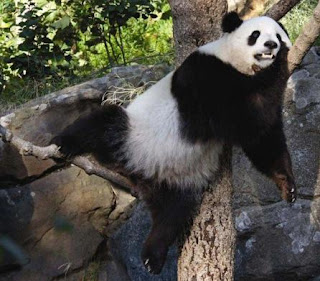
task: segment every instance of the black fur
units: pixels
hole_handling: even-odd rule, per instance
[[[190,188],[182,190],[181,187],[169,186],[164,183],[155,186],[150,182],[148,192],[144,192],[144,198],[143,198],[151,212],[153,223],[152,228],[144,245],[142,252],[142,259],[149,272],[156,274],[160,273],[166,258],[169,246],[173,244],[176,239],[188,228],[196,211],[201,198],[201,194],[199,191],[199,187]]]
[[[283,94],[288,76],[286,59],[288,50],[283,44],[274,63],[269,67],[252,76],[245,75],[237,71],[230,65],[224,63],[215,57],[203,54],[197,51],[190,55],[177,70],[174,74],[172,84],[172,93],[177,100],[181,119],[181,133],[188,142],[192,143],[205,142],[211,139],[215,139],[227,143],[241,146],[256,168],[273,179],[281,190],[284,198],[290,202],[295,200],[295,189],[290,157],[287,149],[285,137],[283,131],[282,118],[281,114]]]
[[[257,31],[253,31],[251,35],[249,36],[248,41],[248,45],[251,46],[255,45],[256,42],[260,35],[260,31],[256,30]]]
[[[268,68],[251,77],[239,72],[232,67],[213,56],[202,54],[197,51],[189,56],[175,73],[173,77],[172,88],[172,93],[177,100],[181,117],[181,131],[187,140],[193,143],[200,141],[204,142],[213,138],[235,144],[249,143],[266,132],[277,122],[281,122],[281,116],[282,94],[286,84],[286,64],[283,60],[287,53],[287,49],[283,47],[274,63]]]
[[[107,164],[111,163],[124,161],[121,148],[122,148],[124,141],[127,137],[129,124],[127,115],[123,108],[116,105],[107,105],[100,108],[100,109],[78,120],[69,126],[65,128],[61,134],[54,138],[51,142],[56,144],[61,147],[60,150],[63,154],[69,157],[87,153],[91,153],[100,161]]]
[[[222,24],[222,28],[223,32],[227,33],[231,33],[232,32],[236,29],[241,25],[243,21],[241,20],[236,12],[231,12],[227,14],[223,17]]]

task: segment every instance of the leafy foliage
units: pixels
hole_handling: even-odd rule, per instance
[[[21,77],[26,76],[37,80],[45,76],[54,74],[56,68],[62,71],[67,69],[65,62],[69,62],[71,59],[69,52],[76,37],[74,32],[64,27],[58,27],[55,33],[55,35],[50,37],[50,28],[48,28],[45,21],[48,15],[50,15],[50,10],[44,11],[40,8],[36,6],[34,2],[31,1],[25,5],[20,6],[18,11],[19,15],[19,20],[16,26],[20,27],[17,34],[19,38],[23,39],[17,44],[18,52],[5,62],[11,64],[11,70],[15,70]],[[65,36],[64,44],[68,46],[68,48],[63,50],[63,46],[56,40]]]
[[[302,29],[304,24],[308,21],[312,13],[318,2],[318,0],[303,0],[288,13],[281,21],[283,23],[287,30],[289,34],[290,40],[295,41]],[[320,39],[319,39],[315,42],[316,46],[320,44]]]
[[[166,0],[30,0],[5,0],[0,3],[0,11],[3,16],[0,19],[0,94],[7,99],[18,99],[20,89],[32,84],[36,89],[32,96],[36,96],[44,90],[51,81],[56,85],[79,76],[85,76],[100,69],[106,70],[115,65],[131,63],[136,61],[135,57],[151,57],[146,62],[156,62],[159,54],[172,54],[172,29],[170,7]]]

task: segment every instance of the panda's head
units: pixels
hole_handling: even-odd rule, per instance
[[[230,64],[239,71],[245,74],[253,75],[258,71],[266,68],[274,62],[281,48],[285,46],[290,49],[291,43],[286,32],[279,23],[268,17],[258,17],[243,21],[239,17],[237,13],[231,12],[225,16],[222,22],[222,27],[224,34],[222,38],[216,42],[219,42],[213,45],[214,50],[212,50],[214,54],[225,62]]]

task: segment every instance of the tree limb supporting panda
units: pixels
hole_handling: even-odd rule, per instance
[[[192,219],[201,191],[208,186],[219,165],[219,156],[225,143],[240,146],[258,170],[275,181],[281,192],[283,198],[289,202],[294,202],[296,198],[296,189],[284,133],[281,114],[283,94],[288,76],[287,61],[287,54],[291,44],[285,31],[277,22],[265,16],[243,21],[233,12],[225,16],[222,23],[223,37],[201,47],[187,58],[179,68],[169,74],[136,99],[126,108],[113,105],[104,106],[99,110],[79,119],[68,127],[58,136],[51,141],[61,147],[61,152],[69,156],[91,153],[104,164],[114,163],[133,179],[137,185],[137,190],[145,201],[151,212],[153,220],[153,226],[143,248],[142,259],[147,269],[153,273],[159,273],[163,266],[169,247]]]

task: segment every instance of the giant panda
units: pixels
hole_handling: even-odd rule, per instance
[[[174,71],[170,73],[137,98],[126,108],[114,105],[108,105],[76,121],[51,141],[59,146],[62,153],[69,157],[81,154],[90,153],[103,163],[108,164],[113,163],[134,181],[138,191],[150,210],[153,221],[153,225],[142,251],[142,260],[147,269],[152,273],[159,273],[163,266],[169,247],[192,218],[198,201],[198,193],[207,187],[219,164],[219,157],[225,143],[240,146],[256,168],[265,175],[274,180],[281,192],[283,198],[289,202],[294,202],[296,198],[296,190],[281,117],[283,93],[288,75],[286,56],[291,44],[286,32],[276,21],[267,17],[259,17],[242,21],[234,11],[225,16],[222,22],[223,37],[197,49]]]

